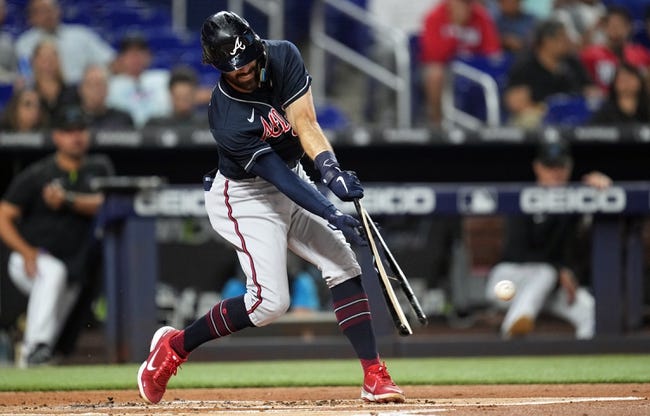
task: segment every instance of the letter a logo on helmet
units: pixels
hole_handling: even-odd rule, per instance
[[[236,14],[228,11],[222,11],[207,18],[202,25],[201,34],[201,41],[203,56],[203,62],[211,65],[223,72],[232,72],[265,55],[265,48],[259,36],[252,30],[247,21]]]
[[[246,46],[241,42],[240,37],[237,37],[235,43],[235,45],[233,49],[230,53],[230,55],[234,55],[236,54],[238,50],[245,50]]]

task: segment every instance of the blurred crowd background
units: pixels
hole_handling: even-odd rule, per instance
[[[0,5],[0,102],[2,130],[24,132],[47,128],[54,108],[65,102],[78,102],[93,119],[93,127],[104,129],[140,128],[150,124],[183,123],[205,125],[204,109],[219,74],[215,69],[202,64],[199,29],[205,16],[240,3],[241,11],[263,38],[283,37],[299,45],[312,75],[321,124],[332,129],[361,125],[442,128],[457,126],[476,129],[483,125],[509,125],[527,128],[558,124],[568,125],[642,123],[648,121],[648,69],[650,55],[650,0],[425,0],[405,3],[394,0],[269,1],[267,10],[256,9],[247,2],[174,0],[117,0],[112,2],[60,0],[1,0]],[[318,59],[321,49],[327,49],[327,59]]]
[[[79,106],[89,120],[91,130],[134,130],[157,128],[208,130],[206,107],[220,72],[201,63],[200,27],[207,15],[236,6],[262,38],[286,38],[299,46],[310,74],[319,121],[325,129],[334,131],[366,127],[382,131],[396,128],[446,132],[461,128],[476,131],[489,127],[510,127],[528,131],[547,126],[608,126],[642,125],[650,121],[650,0],[277,0],[261,1],[195,0],[0,0],[0,137],[10,133],[48,133],[52,127],[56,110],[70,104]],[[489,217],[456,219],[399,215],[381,219],[391,244],[410,276],[428,314],[444,317],[456,330],[474,326],[483,316],[475,315],[472,306],[485,307],[484,278],[502,254],[504,218]],[[160,253],[160,279],[155,296],[161,320],[180,327],[223,297],[233,296],[246,289],[233,252],[213,234],[206,218],[160,218],[155,227]],[[294,310],[329,311],[327,292],[319,282],[318,271],[297,258],[290,259]],[[475,163],[474,169],[465,169],[474,181],[486,179],[474,174],[483,166],[508,159],[509,165],[489,168],[512,179],[508,170],[515,164],[533,180],[529,159],[485,158],[473,162],[458,153],[448,164]],[[131,158],[148,167],[171,163],[169,174],[183,171],[182,158],[158,153],[155,161]],[[23,305],[4,305],[1,326],[14,329]],[[447,175],[441,155],[435,167],[412,164],[416,176],[420,169]],[[93,307],[98,322],[107,314],[105,300],[100,295]],[[195,168],[206,160],[201,149],[187,156]],[[2,170],[15,175],[22,167],[19,161]],[[118,166],[117,174],[124,174],[126,155]],[[645,172],[634,173],[633,180],[648,179]],[[577,160],[578,173],[587,173],[582,161]],[[372,144],[372,134],[356,144]],[[650,229],[646,222],[644,239],[650,242]],[[492,319],[489,330],[494,332],[499,319]],[[586,272],[579,283],[590,286]],[[468,277],[458,289],[458,276]],[[353,170],[364,160],[350,162]],[[195,270],[189,283],[186,270]],[[645,249],[646,269],[650,253]],[[587,263],[588,253],[578,259]],[[1,186],[11,179],[3,176]]]

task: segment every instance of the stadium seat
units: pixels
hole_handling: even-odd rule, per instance
[[[13,85],[11,84],[0,84],[0,111],[4,110],[5,107],[8,102],[13,94]]]
[[[501,120],[503,123],[506,119],[506,111],[502,101],[503,93],[507,85],[508,74],[513,61],[513,56],[509,54],[504,54],[497,58],[478,56],[458,58],[457,61],[461,62],[491,76],[496,82],[500,96]],[[455,106],[464,112],[482,120],[486,120],[487,114],[484,94],[482,89],[475,81],[462,77],[455,77],[453,86]]]
[[[342,110],[332,104],[326,103],[321,103],[316,106],[316,114],[318,122],[323,129],[330,130],[338,130],[343,129],[349,126],[350,122],[349,120]]]
[[[542,124],[547,125],[563,125],[576,126],[584,124],[589,120],[593,113],[592,109],[588,102],[584,97],[576,95],[556,94],[546,99],[547,112],[543,120]]]

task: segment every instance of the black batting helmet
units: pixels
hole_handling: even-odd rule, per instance
[[[201,31],[202,61],[215,67],[224,73],[239,69],[254,60],[259,58],[265,54],[265,48],[259,36],[252,30],[247,21],[236,14],[228,11],[221,11],[209,17],[204,21]]]

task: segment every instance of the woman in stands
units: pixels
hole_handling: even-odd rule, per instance
[[[628,63],[622,63],[618,68],[611,85],[610,91],[607,99],[591,119],[591,124],[598,124],[602,125],[615,124],[644,123],[650,122],[650,107],[647,84],[641,72],[634,66]]]
[[[46,125],[46,116],[41,106],[39,97],[35,90],[31,89],[21,89],[14,93],[4,110],[0,119],[0,130],[8,132],[31,132],[38,131]]]
[[[31,61],[33,77],[33,84],[35,89],[39,95],[43,106],[46,112],[50,115],[62,104],[74,101],[75,95],[75,87],[65,85],[57,47],[53,41],[47,39],[40,42],[34,50]]]

